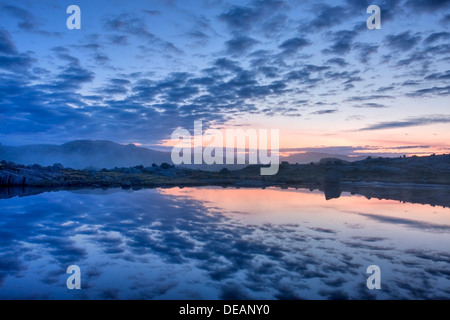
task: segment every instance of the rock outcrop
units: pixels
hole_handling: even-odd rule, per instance
[[[48,167],[43,167],[34,165],[32,166],[26,166],[15,164],[11,162],[2,161],[0,164],[0,186],[33,186],[40,187],[53,186],[59,184],[57,183],[62,177],[62,173],[63,165],[58,164]]]

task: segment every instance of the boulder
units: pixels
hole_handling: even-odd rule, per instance
[[[9,173],[7,172],[0,172],[0,185],[4,186],[8,185],[9,175]]]
[[[324,192],[326,200],[332,200],[330,199],[340,198],[342,192],[341,188],[339,184],[328,184],[324,186]]]
[[[327,171],[324,178],[324,182],[328,184],[336,184],[340,183],[341,179],[341,172],[337,170],[332,169]]]
[[[22,175],[17,174],[9,172],[0,172],[0,185],[7,186],[19,186],[24,184],[24,176]]]

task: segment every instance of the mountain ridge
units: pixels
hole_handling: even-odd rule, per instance
[[[133,144],[124,145],[106,140],[75,140],[59,145],[42,144],[18,146],[10,146],[0,145],[0,158],[3,160],[27,164],[37,164],[47,166],[56,163],[60,163],[65,166],[77,169],[81,169],[89,167],[105,168],[124,167],[129,167],[140,164],[146,166],[150,166],[154,163],[159,164],[166,162],[171,163],[170,153],[139,147]]]
[[[73,140],[60,145],[46,144],[35,144],[19,146],[7,146],[0,143],[0,160],[10,161],[27,165],[37,164],[47,166],[59,163],[66,167],[77,169],[82,169],[90,167],[110,169],[116,167],[132,167],[137,165],[150,166],[154,163],[158,165],[165,162],[166,163],[172,164],[171,156],[170,152],[159,151],[131,144],[121,144],[107,140]],[[280,162],[285,161],[292,163],[306,164],[312,162],[318,162],[324,158],[338,159],[351,162],[364,159],[364,157],[353,158],[345,155],[330,154],[315,152],[308,152],[295,154],[285,157],[280,157]],[[181,165],[188,168],[207,170],[219,170],[224,167],[236,169],[241,169],[247,165],[203,165]]]

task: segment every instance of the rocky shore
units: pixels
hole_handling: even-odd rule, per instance
[[[60,164],[44,167],[36,164],[27,166],[4,161],[0,161],[0,186],[62,187],[81,186],[140,186],[144,187],[162,185],[196,185],[235,184],[243,186],[264,186],[284,184],[319,183],[331,184],[375,182],[450,185],[450,155],[401,158],[381,158],[371,159],[370,157],[363,161],[349,162],[333,159],[323,159],[318,163],[312,163],[304,165],[281,163],[277,174],[272,176],[260,176],[260,165],[251,165],[239,170],[232,170],[224,169],[215,172],[211,171],[195,170],[178,167],[164,163],[159,166],[154,164],[150,167],[138,166],[127,168],[100,169],[90,168],[79,170],[65,168]]]

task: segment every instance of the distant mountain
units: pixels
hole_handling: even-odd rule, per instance
[[[116,167],[132,167],[138,165],[151,166],[153,163],[160,164],[164,162],[172,164],[170,152],[164,152],[136,146],[133,144],[124,145],[104,140],[78,140],[59,145],[43,145],[8,146],[0,145],[0,160],[4,160],[26,165],[39,164],[45,166],[53,165],[55,163],[60,163],[66,167],[77,169],[83,169],[89,167],[110,169]],[[365,159],[365,157],[360,157],[354,158],[343,155],[339,155],[313,152],[296,154],[286,157],[281,157],[279,162],[286,161],[292,164],[304,164],[312,162],[318,162],[324,158],[330,158],[339,159],[347,161],[355,161]],[[208,165],[204,164],[198,165],[182,165],[192,169],[198,169],[212,171],[219,170],[224,167],[234,170],[241,169],[247,165],[218,165],[220,164]]]
[[[5,160],[27,165],[30,164],[38,164],[46,166],[56,163],[60,163],[66,167],[70,167],[76,169],[81,169],[89,167],[101,168],[130,167],[138,165],[151,166],[153,163],[160,164],[164,162],[171,163],[170,153],[158,151],[136,146],[134,144],[124,145],[118,144],[110,141],[98,140],[78,140],[59,145],[30,145],[13,147],[0,145],[0,160]]]
[[[332,154],[313,152],[307,152],[303,153],[293,154],[287,157],[283,157],[280,161],[286,161],[292,164],[307,164],[311,162],[318,162],[322,159],[327,158],[331,158],[338,159],[350,162],[364,160],[367,156],[349,157],[351,156]]]

